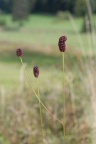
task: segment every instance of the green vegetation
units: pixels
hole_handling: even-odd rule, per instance
[[[4,141],[3,140],[3,136],[11,143],[21,144],[22,142],[37,144],[35,143],[41,144],[40,126],[39,109],[37,99],[35,98],[33,93],[30,89],[25,79],[24,72],[21,67],[21,64],[18,57],[16,55],[16,49],[20,47],[23,51],[23,60],[26,66],[27,71],[33,86],[37,91],[36,84],[36,80],[33,76],[33,72],[32,69],[34,65],[38,65],[40,69],[40,75],[39,79],[40,89],[40,93],[42,101],[46,104],[50,111],[55,115],[62,121],[63,106],[62,101],[62,63],[62,58],[58,48],[58,40],[59,36],[64,35],[68,36],[67,46],[67,50],[65,53],[65,79],[66,101],[66,114],[67,124],[66,122],[67,140],[68,144],[79,144],[83,143],[86,144],[90,144],[94,139],[92,136],[91,131],[93,127],[92,115],[94,111],[93,107],[95,106],[94,99],[90,99],[95,96],[95,81],[94,74],[96,70],[95,61],[95,48],[96,44],[93,36],[93,43],[92,43],[90,34],[84,33],[85,34],[80,33],[82,26],[83,21],[82,18],[75,18],[69,17],[69,20],[61,20],[57,17],[41,15],[33,15],[29,17],[28,21],[23,21],[22,27],[19,22],[13,22],[11,15],[4,15],[0,17],[0,21],[5,21],[4,25],[0,27],[0,94],[1,98],[0,105],[0,125],[1,135],[0,140]],[[45,141],[51,144],[56,143],[60,144],[63,143],[62,126],[57,122],[51,118],[45,110],[43,110],[43,120],[45,132]],[[96,19],[95,15],[93,19]],[[5,138],[4,140],[6,144]]]
[[[1,17],[0,19],[1,19],[5,20],[6,24],[2,29],[4,30],[0,32],[0,41],[5,41],[19,43],[30,45],[41,46],[39,45],[43,46],[43,49],[45,49],[44,47],[48,46],[52,46],[51,45],[56,47],[57,45],[58,37],[65,34],[67,35],[69,40],[67,43],[68,47],[81,49],[81,45],[84,47],[82,48],[86,50],[90,49],[89,40],[90,38],[91,40],[90,34],[82,33],[79,32],[82,30],[83,23],[83,19],[81,18],[77,18],[73,19],[69,17],[69,20],[61,20],[61,21],[56,17],[51,16],[33,15],[29,17],[28,21],[23,22],[23,26],[21,27],[18,22],[12,22],[12,17],[7,15],[3,16],[0,16]],[[96,17],[93,18],[96,19]],[[81,44],[82,43],[84,44]]]
[[[70,11],[72,14],[77,15],[84,15],[86,11],[87,14],[86,4],[90,5],[93,12],[96,13],[96,1],[94,0],[85,1],[87,0],[20,0],[22,1],[16,0],[6,0],[8,1],[4,0],[0,0],[0,13],[7,13],[5,12],[12,14],[15,20],[17,19],[17,20],[21,19],[21,20],[27,17],[30,13],[32,14],[33,12],[38,13],[42,13],[55,14],[59,11]],[[82,7],[80,6],[81,4],[82,6]]]

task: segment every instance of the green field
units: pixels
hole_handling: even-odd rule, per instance
[[[93,52],[93,48],[95,52],[95,48],[96,44],[95,41],[93,45],[92,46],[91,36],[89,33],[88,35],[80,33],[81,27],[82,29],[83,20],[82,18],[78,18],[66,20],[59,20],[58,17],[41,15],[34,15],[30,16],[28,20],[24,22],[22,27],[19,27],[19,22],[14,22],[12,21],[12,17],[9,15],[0,15],[0,20],[4,20],[6,25],[2,26],[1,25],[0,38],[0,64],[1,70],[0,75],[4,75],[3,76],[0,80],[0,84],[7,85],[5,84],[11,83],[6,81],[9,77],[9,81],[12,80],[12,87],[14,82],[14,80],[18,79],[18,68],[17,63],[18,65],[18,60],[16,57],[15,52],[18,47],[20,47],[25,50],[27,51],[28,49],[29,53],[25,54],[24,59],[25,57],[25,62],[30,63],[33,65],[35,64],[40,66],[47,66],[49,70],[49,65],[59,65],[61,58],[60,59],[60,54],[58,48],[58,38],[62,35],[67,35],[68,39],[67,44],[67,48],[69,53],[78,53],[79,55],[88,53]],[[33,52],[34,50],[35,54],[33,53],[29,55],[30,51]],[[14,78],[11,74],[12,72],[15,76]],[[9,66],[5,66],[8,62]],[[6,71],[8,72],[8,76],[6,75]],[[76,28],[76,27],[78,27],[78,33]],[[94,38],[92,39],[95,39],[95,35]],[[4,65],[3,64],[2,62],[4,62]]]
[[[16,55],[16,49],[20,47],[23,51],[23,61],[26,66],[27,71],[31,82],[36,91],[37,90],[36,81],[33,75],[33,66],[38,65],[40,69],[39,83],[40,87],[40,92],[42,101],[46,104],[52,113],[56,115],[62,120],[63,105],[62,96],[62,56],[58,48],[58,38],[62,35],[66,35],[68,39],[66,43],[67,49],[65,53],[65,80],[66,102],[66,109],[67,121],[70,122],[66,124],[66,128],[68,136],[68,143],[77,144],[91,144],[91,142],[95,141],[94,134],[92,139],[91,131],[93,127],[94,119],[93,111],[92,109],[94,105],[95,85],[95,79],[94,77],[96,69],[95,62],[95,52],[96,54],[95,45],[96,47],[95,38],[95,31],[91,34],[81,33],[83,22],[83,18],[76,18],[70,17],[66,20],[62,20],[55,16],[41,15],[34,15],[36,14],[30,16],[28,20],[27,20],[22,23],[12,21],[12,17],[9,15],[0,15],[0,21],[4,21],[5,25],[0,25],[0,89],[1,101],[0,105],[1,109],[0,122],[0,128],[2,131],[0,137],[3,142],[4,138],[8,140],[9,144],[13,144],[12,138],[18,140],[16,144],[20,144],[24,140],[33,144],[40,143],[41,140],[40,133],[38,135],[38,129],[41,129],[39,124],[40,120],[38,113],[38,107],[37,100],[33,97],[34,95],[26,81],[25,77],[24,72],[21,65],[20,60]],[[58,142],[58,144],[63,144],[62,126],[55,121],[43,110],[43,114],[45,133],[46,135],[45,140],[48,144],[52,144]],[[15,116],[20,118],[17,122],[16,130],[14,129],[15,125]],[[74,115],[76,118],[77,123],[74,124]],[[6,106],[4,107],[4,102],[6,102]],[[3,131],[6,127],[7,131]],[[96,19],[95,15],[93,19]],[[74,111],[74,105],[76,106]],[[5,115],[5,121],[3,120]],[[12,123],[10,122],[12,117]],[[72,124],[71,126],[68,124]],[[10,129],[10,133],[8,130]]]
[[[6,15],[4,16],[0,16],[0,19],[3,19],[5,22],[3,29],[5,29],[3,32],[1,29],[0,34],[0,41],[16,42],[30,45],[35,45],[48,46],[53,45],[57,46],[58,38],[59,36],[63,35],[67,35],[68,39],[68,40],[67,44],[69,48],[81,48],[82,45],[84,50],[89,49],[90,49],[90,34],[87,35],[83,33],[80,33],[83,23],[83,18],[76,18],[72,17],[67,20],[59,20],[59,18],[55,16],[51,16],[33,15],[29,17],[29,19],[24,22],[22,22],[22,28],[18,22],[13,22],[11,16]],[[96,19],[96,17],[93,18]]]

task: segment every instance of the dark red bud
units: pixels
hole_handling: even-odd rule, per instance
[[[34,76],[37,78],[38,78],[39,74],[39,70],[38,66],[34,66],[33,71]]]
[[[62,36],[59,38],[59,42],[64,42],[68,39],[67,38],[66,36]]]
[[[66,50],[65,40],[66,42],[67,38],[66,36],[61,36],[59,39],[58,43],[59,49],[62,53],[63,52]]]
[[[66,50],[66,45],[64,43],[63,45],[59,45],[59,49],[62,53],[63,52]]]
[[[22,56],[22,51],[19,47],[16,51],[17,56],[20,57]]]

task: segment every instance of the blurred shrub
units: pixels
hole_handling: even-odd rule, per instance
[[[13,20],[17,21],[15,20],[19,21],[17,20],[23,20],[28,18],[30,10],[30,2],[27,0],[14,0],[13,5],[12,13],[13,17]]]
[[[74,12],[76,16],[80,16],[85,15],[85,14],[87,10],[86,4],[86,0],[76,0],[74,10]]]
[[[62,20],[62,19],[66,19],[67,21],[68,17],[68,13],[70,12],[65,11],[67,12],[62,11],[58,11],[56,15],[58,18]]]
[[[5,24],[4,29],[4,30],[9,31],[15,31],[19,30],[19,26],[13,26],[15,25],[11,26],[6,26]]]
[[[5,26],[6,25],[6,21],[4,19],[0,19],[0,26]]]
[[[6,140],[7,139],[2,136],[0,136],[0,144],[8,144],[10,143]]]
[[[42,142],[42,138],[40,125],[39,108],[38,101],[37,99],[33,97],[33,92],[31,96],[31,91],[29,90],[24,90],[17,94],[17,92],[13,94],[11,94],[11,97],[6,97],[6,105],[2,107],[4,108],[0,110],[0,133],[5,137],[6,137],[11,144],[21,144],[25,143],[30,144],[41,144]],[[66,143],[71,143],[75,142],[79,144],[81,144],[81,141],[83,137],[83,142],[85,142],[87,138],[87,134],[89,133],[89,129],[86,120],[83,119],[80,123],[79,119],[84,116],[83,115],[83,109],[85,108],[78,106],[80,107],[76,109],[76,112],[73,110],[70,97],[71,96],[69,91],[67,88],[66,93],[67,96],[66,101],[66,134],[69,135],[69,136]],[[60,124],[54,119],[43,109],[42,110],[42,115],[43,119],[44,129],[45,137],[44,135],[45,143],[48,144],[46,143],[52,144],[56,142],[59,144],[63,143],[63,128],[61,124]],[[50,92],[49,92],[45,100],[45,96],[42,98],[43,102],[48,108],[51,112],[51,113],[55,115],[62,121],[63,121],[63,116],[62,118],[63,110],[63,106],[60,97],[62,95],[60,91],[58,92],[58,88],[54,90]],[[77,123],[75,123],[74,118],[79,112],[80,118],[77,117]],[[58,93],[58,97],[56,97],[57,92]],[[6,143],[0,143],[1,144],[8,144]],[[75,132],[76,136],[74,134]],[[1,102],[0,105],[1,107]]]
[[[92,30],[96,30],[95,22],[93,26],[89,16],[86,14],[83,18],[83,22],[81,30],[81,32],[92,32]]]
[[[1,10],[3,9],[0,9],[0,15],[4,14],[5,13]]]
[[[68,14],[69,16],[69,12],[67,10],[66,12],[62,11],[58,11],[56,15],[59,20],[68,20],[69,18]]]
[[[23,22],[21,21],[19,22],[14,22],[4,25],[4,30],[9,31],[16,31],[20,29],[23,25]]]

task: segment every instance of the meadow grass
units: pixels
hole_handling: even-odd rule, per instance
[[[23,26],[21,27],[18,26],[18,27],[15,25],[20,25],[19,24],[18,22],[13,22],[12,19],[11,15],[1,15],[0,17],[6,20],[6,24],[3,28],[6,30],[1,30],[0,35],[0,41],[15,42],[26,44],[37,45],[37,46],[39,45],[43,46],[43,48],[47,46],[57,45],[58,37],[65,34],[66,35],[67,35],[69,40],[67,44],[69,46],[67,47],[75,48],[79,48],[80,44],[79,43],[78,37],[76,36],[76,32],[75,32],[71,21],[70,18],[67,20],[62,20],[60,21],[56,16],[52,16],[32,15],[29,17],[29,19],[23,22]],[[90,39],[90,34],[80,33],[79,34],[84,44],[85,51],[90,49],[90,47],[88,44],[88,36]],[[80,32],[82,28],[83,23],[83,19],[82,17],[80,18],[74,18],[74,22],[77,26],[78,28],[78,32]],[[15,26],[18,28],[15,31]],[[9,29],[6,29],[6,27],[9,28]],[[95,17],[94,15],[94,19],[96,19]],[[10,29],[11,27],[14,29]]]
[[[10,51],[8,51],[8,55],[2,54],[0,57],[0,66],[1,72],[0,72],[2,76],[1,78],[0,76],[0,84],[9,86],[10,87],[15,85],[16,86],[18,82],[19,78],[19,75],[21,66],[19,62],[19,60],[16,56],[15,54],[15,50],[14,49],[14,53]],[[49,77],[51,75],[51,71],[52,71],[49,67],[55,70],[57,65],[58,67],[60,62],[60,57],[58,56],[53,56],[41,53],[37,52],[39,53],[33,52],[28,52],[26,53],[25,51],[24,56],[24,61],[27,65],[27,68],[30,74],[30,76],[31,78],[33,74],[32,69],[34,65],[38,64],[40,67],[41,75],[46,75],[47,78],[49,73]],[[56,72],[58,71],[57,69]],[[7,75],[6,73],[7,71]]]
[[[39,67],[47,67],[56,65],[59,66],[60,61],[60,57],[57,45],[59,35],[60,36],[66,34],[68,38],[67,44],[68,50],[71,54],[71,51],[76,51],[80,56],[79,52],[82,53],[83,48],[85,52],[85,53],[89,52],[91,45],[91,43],[90,38],[91,40],[90,34],[86,34],[80,33],[79,35],[79,39],[78,37],[72,26],[72,22],[71,24],[70,19],[68,20],[58,20],[58,17],[54,16],[42,15],[38,15],[34,14],[36,15],[31,15],[28,20],[23,22],[24,23],[22,27],[19,28],[21,29],[15,30],[8,30],[4,29],[0,31],[0,54],[1,52],[0,60],[1,74],[4,78],[1,77],[1,85],[3,81],[6,85],[7,84],[6,80],[7,80],[9,76],[9,80],[10,82],[10,78],[13,79],[13,78],[10,77],[12,73],[15,73],[11,76],[15,75],[14,80],[18,79],[17,76],[19,74],[16,74],[18,66],[17,65],[19,64],[16,64],[18,60],[15,56],[15,51],[17,47],[23,47],[26,52],[28,48],[36,52],[29,53],[25,53],[24,60],[29,66],[30,62],[32,65],[37,64],[41,66]],[[10,15],[0,15],[0,21],[1,19],[5,20],[6,24],[7,25],[3,27],[12,27],[18,25],[18,22],[13,22],[12,20],[12,16]],[[81,18],[75,18],[74,21],[78,28],[79,33],[82,27],[83,19]],[[8,72],[8,76],[3,74],[7,71]],[[75,62],[74,58],[71,59],[73,63]],[[93,19],[96,19],[95,15]],[[80,38],[82,42],[81,44],[80,42]],[[50,53],[47,56],[46,53]],[[82,50],[81,47],[81,45],[82,46]]]
[[[33,98],[34,94],[30,90],[26,81],[24,77],[22,78],[20,73],[21,65],[19,60],[16,56],[16,49],[20,47],[23,49],[23,60],[26,64],[26,68],[28,72],[31,82],[36,90],[36,84],[32,69],[34,65],[38,65],[40,69],[40,75],[39,79],[40,89],[41,98],[45,104],[47,104],[48,108],[62,120],[63,107],[62,102],[62,76],[61,55],[57,46],[59,36],[66,34],[68,38],[67,47],[67,51],[65,55],[65,78],[66,76],[65,84],[67,96],[66,100],[67,118],[67,133],[73,135],[71,141],[69,135],[68,142],[71,143],[85,143],[90,144],[90,130],[92,127],[92,120],[90,120],[90,113],[92,113],[90,103],[90,96],[94,95],[95,82],[94,75],[91,74],[95,72],[95,68],[94,64],[95,62],[94,55],[95,57],[95,52],[90,55],[89,54],[90,47],[92,46],[90,38],[91,38],[90,34],[84,34],[80,33],[78,38],[78,33],[81,29],[82,25],[82,18],[75,18],[74,21],[78,28],[78,32],[73,28],[71,19],[59,21],[57,17],[51,16],[33,15],[29,17],[28,21],[25,21],[22,27],[17,23],[11,21],[12,17],[9,15],[5,15],[2,17],[6,20],[6,25],[0,29],[0,79],[0,92],[2,92],[2,86],[4,87],[6,96],[8,95],[9,101],[6,100],[5,112],[7,113],[6,116],[5,121],[1,122],[5,126],[10,127],[10,131],[15,134],[14,138],[18,144],[22,141],[22,137],[26,135],[24,132],[28,129],[30,141],[34,143],[38,143],[40,137],[38,137],[38,121],[40,122],[38,115],[38,110],[37,101]],[[43,111],[43,115],[46,132],[46,142],[52,144],[57,142],[61,144],[62,142],[62,127],[55,122],[56,126],[53,124],[54,120],[50,118],[48,114]],[[76,109],[76,114],[73,110],[71,105],[72,95],[75,99]],[[20,122],[21,123],[17,122],[17,130],[18,131],[14,130],[15,121],[14,117],[18,117],[16,116],[20,117]],[[78,124],[74,125],[73,115],[75,115],[77,119]],[[7,130],[7,138],[9,138],[9,141],[13,140]],[[24,88],[20,92],[20,87],[24,82]],[[23,119],[24,125],[22,123],[22,112],[26,118]],[[84,49],[86,55],[83,55],[82,49]],[[17,106],[20,106],[20,112],[19,114]],[[11,116],[13,119],[12,123],[10,123]],[[4,130],[4,134],[2,131],[2,135],[6,135]],[[33,133],[29,132],[34,129]],[[74,130],[77,135],[73,134]],[[85,137],[88,133],[89,137]],[[32,125],[30,124],[32,119]],[[30,114],[32,111],[32,115]],[[71,126],[68,124],[72,124]],[[26,136],[24,139],[26,140]]]

